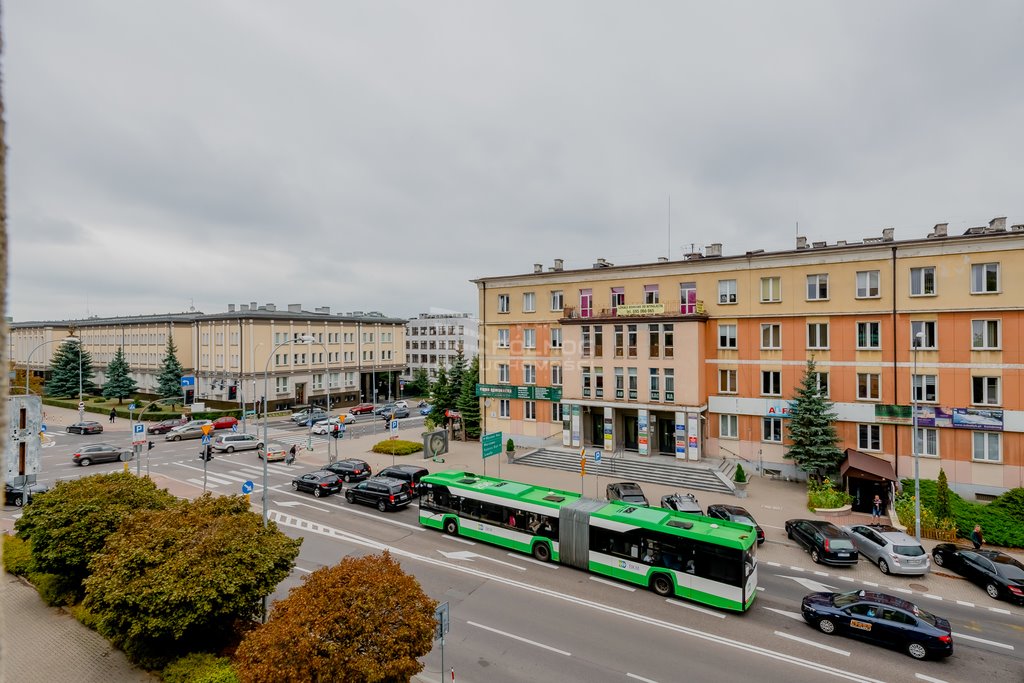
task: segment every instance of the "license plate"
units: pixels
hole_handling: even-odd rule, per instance
[[[408,497],[404,494],[402,494],[398,496],[399,501],[400,500],[406,500],[407,498]]]
[[[840,557],[848,557],[850,553],[846,552],[839,552],[836,554]]]

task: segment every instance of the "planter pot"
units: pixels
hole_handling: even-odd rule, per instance
[[[814,508],[814,512],[819,515],[826,517],[837,517],[844,516],[850,513],[852,509],[852,505],[846,505],[839,508]]]
[[[510,465],[514,463],[514,456],[515,454],[514,450],[507,450],[506,453],[507,461]]]
[[[747,497],[747,493],[746,489],[749,484],[749,481],[745,481],[741,482],[737,481],[734,481],[735,491],[735,495],[739,498],[743,498]]]

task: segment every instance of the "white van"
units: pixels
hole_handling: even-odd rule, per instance
[[[237,450],[244,450],[261,449],[263,446],[263,441],[253,434],[233,433],[229,434],[217,435],[212,442],[212,449],[219,452],[224,452],[231,453]]]

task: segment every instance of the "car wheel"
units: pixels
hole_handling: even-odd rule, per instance
[[[386,511],[387,506],[384,500],[378,500],[377,505],[378,510],[382,512]]]
[[[818,629],[823,633],[832,635],[836,630],[835,624],[832,620],[827,618],[823,618],[818,621],[817,624]]]
[[[234,450],[235,450],[233,446],[229,446],[225,449],[226,453],[230,454],[234,452]]]
[[[945,560],[944,555],[940,552],[936,553],[933,553],[933,557],[934,561],[937,566],[941,567],[945,565]]]
[[[347,474],[343,477],[344,482],[349,483],[350,483],[352,479],[351,475]]]
[[[459,527],[457,522],[454,518],[450,518],[445,521],[444,527],[444,532],[451,536],[458,536]]]
[[[671,579],[666,575],[662,573],[657,573],[652,577],[650,586],[653,591],[660,596],[665,597],[673,595],[673,585]]]
[[[817,564],[821,562],[820,556],[817,549],[812,549],[810,555],[813,562]]]
[[[294,481],[292,483],[292,488],[297,491],[298,489],[298,483]]]
[[[927,657],[927,650],[921,643],[915,642],[910,642],[906,648],[907,652],[913,659],[922,660]]]
[[[260,443],[257,443],[256,447],[258,450],[262,450],[264,448],[264,444],[262,442],[258,442]]]
[[[314,491],[314,497],[319,498],[321,497],[322,493],[321,494],[321,490],[318,486]]]
[[[90,466],[91,462],[90,458],[83,458],[79,460],[79,464],[84,467]]]
[[[878,561],[878,567],[880,571],[884,574],[888,575],[890,572],[889,567],[885,559],[881,558]]]
[[[179,441],[181,440],[181,436],[179,435],[175,435],[172,439],[172,441]]]
[[[539,561],[544,562],[549,562],[551,558],[551,551],[549,545],[544,542],[538,542],[533,545],[532,552],[533,557]]]
[[[17,507],[22,507],[24,503],[23,496],[19,495],[18,495],[13,499],[13,504]]]
[[[994,599],[1000,599],[1000,593],[999,586],[994,583],[987,584],[985,589],[987,594]]]
[[[354,503],[355,501],[354,495],[351,490],[345,493],[345,497],[348,503]]]

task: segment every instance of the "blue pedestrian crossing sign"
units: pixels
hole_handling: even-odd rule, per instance
[[[594,459],[596,463],[600,463],[601,461],[601,451],[597,449],[594,453]]]
[[[202,438],[201,443],[204,445],[209,445],[211,442],[211,437],[208,435],[204,435]]]
[[[44,423],[42,424],[41,425],[40,430],[43,434],[44,433],[47,431],[47,427],[45,423]]]
[[[233,424],[231,428],[232,432],[237,432],[237,423],[235,424]]]
[[[241,490],[242,494],[248,494],[252,492],[254,488],[254,485],[252,481],[246,481],[241,485]]]
[[[130,411],[134,411],[136,408],[136,404],[134,403],[130,403],[128,407]]]

